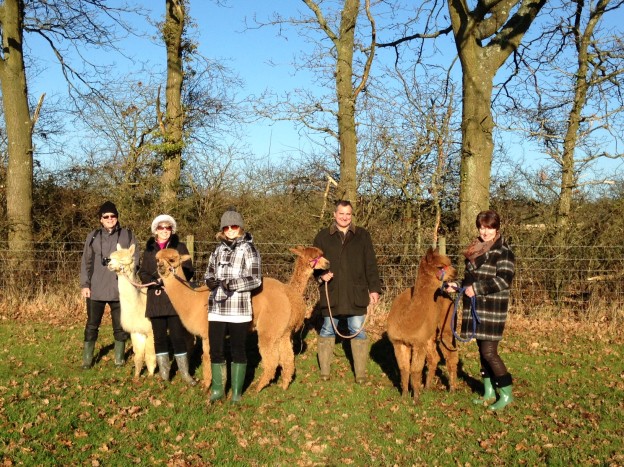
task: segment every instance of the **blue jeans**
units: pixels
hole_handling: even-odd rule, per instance
[[[324,317],[323,325],[320,331],[320,337],[335,337],[334,325],[337,328],[340,319],[345,319],[344,317],[338,318],[333,318],[334,326],[332,326],[332,318],[328,317]],[[349,334],[352,335],[359,331],[364,324],[366,316],[365,315],[351,316],[346,317]],[[354,339],[366,339],[367,337],[364,328]]]

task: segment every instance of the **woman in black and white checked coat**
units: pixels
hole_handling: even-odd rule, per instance
[[[232,402],[240,401],[246,370],[246,338],[252,317],[251,291],[262,285],[260,256],[253,242],[252,235],[244,230],[244,221],[241,214],[230,208],[221,216],[221,227],[215,238],[220,242],[210,257],[204,280],[211,291],[208,310],[210,355],[212,368],[211,402],[224,398],[226,377],[225,338],[229,333],[231,354]]]
[[[466,258],[465,276],[462,285],[465,290],[461,332],[462,337],[467,338],[471,336],[474,328],[480,357],[481,370],[484,386],[484,395],[474,400],[477,405],[492,401],[496,396],[494,387],[498,388],[499,400],[488,407],[492,410],[501,409],[512,401],[512,377],[498,353],[498,343],[502,340],[507,316],[511,284],[515,271],[515,258],[513,252],[500,233],[500,216],[495,210],[481,211],[476,217],[476,225],[480,235],[463,251]],[[471,297],[475,297],[476,309],[479,320],[475,327],[471,309]]]

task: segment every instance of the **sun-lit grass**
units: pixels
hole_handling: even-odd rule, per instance
[[[435,390],[423,392],[420,403],[415,405],[410,398],[401,398],[396,386],[398,374],[390,345],[383,337],[372,343],[368,384],[356,386],[342,346],[337,345],[332,381],[320,382],[316,364],[316,332],[306,334],[302,352],[297,355],[297,377],[287,392],[274,384],[258,394],[248,388],[239,406],[226,402],[209,405],[205,389],[185,386],[177,376],[170,385],[145,375],[133,383],[131,363],[120,369],[113,367],[111,327],[103,327],[97,346],[98,360],[92,371],[80,371],[82,331],[81,325],[57,326],[4,321],[0,328],[1,349],[0,360],[0,458],[2,465],[127,465],[135,463],[163,465],[466,465],[624,465],[621,441],[624,436],[624,343],[621,336],[603,333],[599,326],[513,318],[500,350],[514,377],[514,403],[496,415],[472,403],[473,391],[480,390],[476,344],[461,344],[460,389],[449,394],[440,379]],[[258,355],[251,337],[249,380],[257,374]],[[195,375],[202,375],[195,355]],[[444,381],[444,366],[437,371]]]

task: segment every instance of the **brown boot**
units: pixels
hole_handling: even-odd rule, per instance
[[[363,339],[351,339],[351,347],[356,383],[361,384],[365,383],[367,378],[366,372],[369,350],[369,343],[367,338]]]
[[[330,371],[331,363],[333,359],[333,355],[335,343],[335,337],[319,337],[318,340],[317,354],[319,363],[321,378],[324,382],[330,379]]]

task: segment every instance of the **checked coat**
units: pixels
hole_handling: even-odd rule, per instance
[[[221,281],[221,285],[212,291],[209,298],[209,312],[208,317],[209,321],[216,321],[236,323],[252,321],[251,291],[257,288],[262,284],[260,255],[253,243],[253,239],[250,233],[246,233],[241,237],[237,238],[231,243],[222,240],[211,255],[205,275],[205,279],[213,278]]]
[[[515,271],[515,258],[513,252],[501,236],[492,246],[490,250],[475,259],[474,264],[466,259],[466,270],[462,288],[472,285],[476,295],[476,309],[480,322],[476,325],[475,339],[480,340],[498,341],[502,340],[508,309],[510,293],[510,287]],[[470,299],[464,295],[461,334],[461,338],[468,338],[472,335],[473,325],[473,318],[470,312]]]

